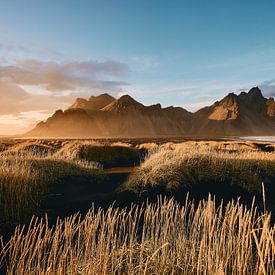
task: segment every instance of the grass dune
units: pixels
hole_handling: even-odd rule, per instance
[[[48,191],[50,184],[56,182],[65,176],[70,176],[77,175],[93,177],[99,179],[103,177],[103,172],[97,163],[81,161],[72,161],[59,159],[51,157],[43,157],[31,154],[30,155],[18,156],[0,156],[0,213],[1,211],[0,223],[17,222],[24,220],[31,215],[39,205],[44,194]]]
[[[259,190],[263,181],[272,181],[275,176],[275,154],[271,153],[256,151],[241,151],[233,152],[221,151],[209,146],[202,145],[174,144],[170,145],[166,144],[150,152],[145,160],[141,165],[129,178],[123,188],[137,192],[141,192],[145,189],[157,187],[163,187],[168,190],[183,187],[189,187],[195,184],[206,182],[219,183],[223,183],[240,186],[248,190]]]
[[[2,154],[8,156],[8,155],[13,156],[11,155],[17,156],[18,154],[23,155],[28,155],[30,154],[40,156],[45,156],[52,155],[56,150],[56,148],[50,144],[46,144],[42,142],[36,141],[26,141],[24,142],[20,142],[14,145],[7,148]]]
[[[55,156],[67,159],[81,159],[81,160],[97,162],[105,166],[119,166],[135,164],[139,164],[140,160],[140,155],[139,150],[128,144],[116,142],[117,143],[106,144],[93,141],[72,141],[63,146],[60,150],[56,152]]]

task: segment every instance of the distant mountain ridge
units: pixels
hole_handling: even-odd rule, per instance
[[[248,92],[242,92],[238,95],[231,93],[221,100],[216,102],[212,105],[201,109],[194,113],[189,112],[181,107],[171,107],[162,108],[160,104],[146,106],[132,98],[131,96],[125,95],[117,99],[106,93],[97,96],[93,96],[88,100],[81,98],[77,98],[75,102],[65,111],[59,110],[44,122],[40,122],[36,127],[25,135],[31,137],[132,137],[139,137],[194,136],[229,136],[252,135],[275,135],[275,103],[273,98],[268,99],[263,96],[261,91],[258,87],[254,87]]]

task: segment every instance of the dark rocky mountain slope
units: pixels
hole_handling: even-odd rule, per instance
[[[202,109],[193,114],[190,132],[191,133],[199,135],[214,135],[218,136],[223,135],[275,135],[275,104],[273,98],[267,99],[262,95],[261,90],[257,87],[253,87],[248,93],[242,92],[238,95],[231,93],[229,94],[220,101],[215,102],[213,105]]]
[[[258,87],[254,87],[248,93],[243,92],[238,95],[231,93],[221,100],[216,102],[212,105],[201,109],[195,113],[191,113],[180,107],[170,107],[162,108],[160,104],[146,106],[138,102],[127,94],[117,99],[107,94],[103,94],[98,96],[93,96],[88,100],[79,98],[65,111],[59,110],[44,122],[41,122],[31,131],[24,136],[33,137],[140,137],[191,136],[229,136],[252,135],[275,135],[275,103],[273,98],[268,99],[264,97]]]

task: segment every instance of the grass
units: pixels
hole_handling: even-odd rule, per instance
[[[235,274],[275,274],[275,228],[271,221],[271,214],[266,211],[260,213],[253,202],[251,207],[244,206],[238,201],[217,205],[214,198],[194,203],[188,199],[181,205],[172,199],[168,200],[160,197],[156,204],[147,203],[139,206],[133,205],[127,209],[119,209],[111,206],[105,211],[92,207],[85,217],[76,214],[63,220],[57,219],[55,226],[50,226],[47,219],[33,218],[29,225],[19,225],[7,243],[0,248],[0,262],[6,269],[7,274]],[[93,141],[28,141],[4,144],[0,149],[0,223],[26,223],[39,207],[41,200],[51,185],[69,176],[92,177],[99,183],[105,180],[101,164],[108,165],[118,165],[135,162],[139,157],[139,150],[150,151],[145,160],[128,179],[123,188],[137,193],[160,187],[170,190],[183,188],[187,189],[197,184],[209,183],[235,185],[248,190],[261,190],[263,183],[273,183],[275,176],[275,155],[272,144],[260,144],[245,142],[202,142],[168,143],[161,145],[150,143],[134,145],[123,143],[106,144]]]
[[[148,154],[146,159],[141,165],[129,178],[125,184],[124,189],[136,192],[142,192],[147,189],[160,187],[164,187],[167,190],[182,188],[189,188],[196,184],[205,183],[211,183],[236,185],[248,190],[253,191],[261,190],[261,185],[263,181],[269,183],[273,181],[275,177],[275,154],[266,152],[242,150],[235,152],[215,148],[210,146],[182,144],[167,146],[167,144]]]
[[[7,269],[7,274],[173,274],[275,274],[275,227],[270,225],[270,213],[258,214],[253,205],[249,210],[238,202],[231,202],[226,205],[216,205],[214,200],[210,198],[205,201],[201,201],[197,207],[187,199],[184,206],[180,206],[173,200],[159,199],[158,203],[139,206],[133,206],[129,209],[118,209],[111,206],[107,211],[91,209],[83,220],[78,214],[59,221],[51,229],[46,221],[33,218],[32,222],[27,231],[22,226],[18,227],[7,245],[3,246],[0,258],[2,263]]]
[[[3,151],[0,156],[0,209],[1,213],[0,222],[11,222],[24,220],[31,215],[39,205],[41,200],[51,184],[60,180],[66,176],[78,175],[91,177],[100,182],[103,178],[103,171],[100,172],[101,167],[93,161],[99,162],[106,166],[132,164],[139,163],[140,153],[139,148],[146,148],[151,152],[142,164],[129,178],[123,188],[139,193],[147,189],[161,186],[168,190],[184,187],[188,188],[193,185],[206,182],[231,184],[240,186],[250,190],[260,190],[262,182],[273,181],[275,173],[275,153],[259,151],[259,146],[253,143],[221,142],[186,142],[181,144],[167,143],[160,146],[150,144],[140,145],[136,147],[123,143],[106,144],[95,141],[15,141],[3,145]],[[268,144],[263,148],[272,146]]]
[[[99,181],[103,178],[103,173],[100,169],[100,166],[95,163],[91,163],[85,162],[64,160],[51,157],[43,157],[31,154],[22,156],[20,154],[16,156],[0,156],[0,163],[0,223],[7,223],[24,221],[27,217],[31,216],[38,207],[43,196],[49,190],[49,186],[66,176],[88,176],[93,177]]]
[[[81,160],[97,162],[107,167],[114,166],[136,165],[140,163],[140,153],[138,149],[128,144],[119,142],[113,143],[100,143],[96,141],[71,141],[61,147],[59,151],[54,155],[62,158],[71,159],[81,159]]]
[[[18,154],[23,155],[27,155],[32,154],[30,155],[45,156],[51,155],[56,151],[55,147],[50,144],[46,144],[41,141],[27,141],[23,142],[19,142],[7,148],[1,155],[12,156],[12,155],[17,156]]]

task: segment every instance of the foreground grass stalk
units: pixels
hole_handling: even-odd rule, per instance
[[[2,246],[1,263],[7,267],[7,274],[275,274],[275,227],[270,225],[270,213],[259,214],[254,207],[248,209],[238,202],[230,202],[226,205],[216,205],[215,201],[209,197],[207,201],[202,201],[196,206],[187,199],[185,205],[181,206],[173,200],[167,200],[160,197],[156,204],[148,204],[140,206],[133,206],[129,209],[118,209],[111,206],[107,211],[91,209],[83,220],[78,214],[59,221],[50,229],[46,221],[33,219],[27,230],[19,226],[6,246]]]

